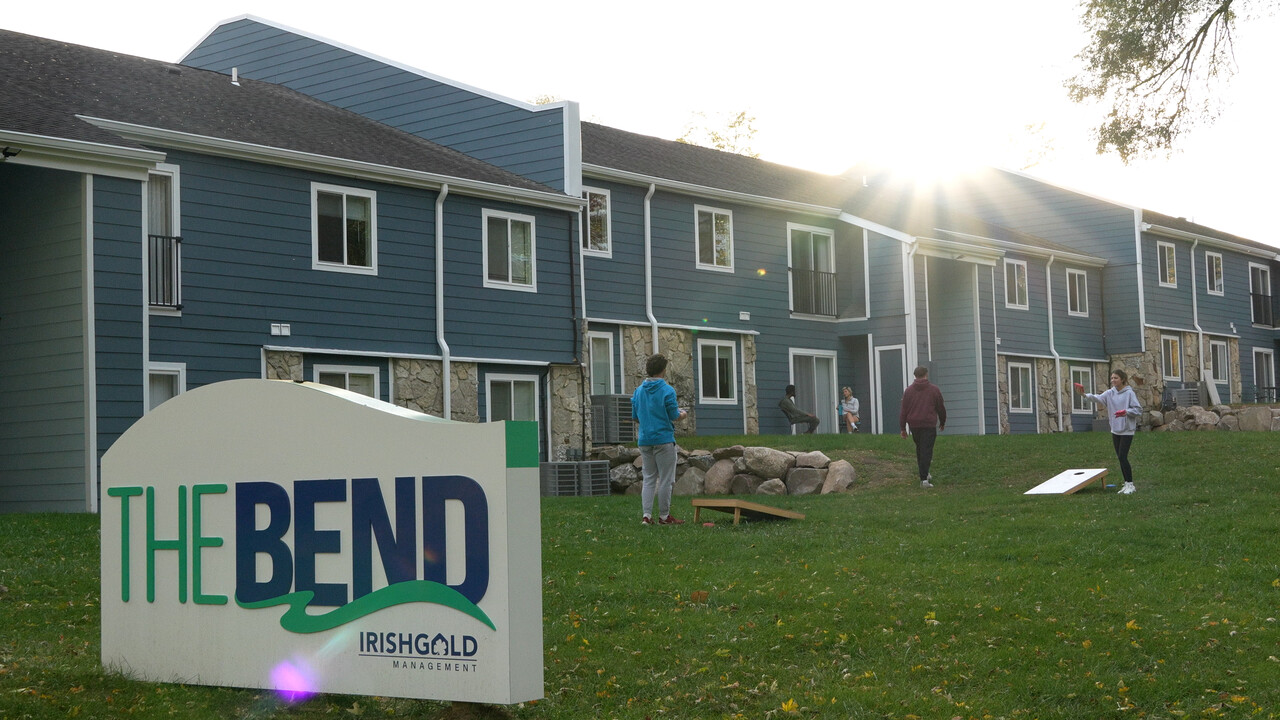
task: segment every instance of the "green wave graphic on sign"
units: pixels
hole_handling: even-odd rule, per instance
[[[380,589],[321,615],[309,615],[306,610],[314,595],[314,591],[300,591],[246,604],[237,598],[237,604],[246,609],[259,609],[286,604],[290,607],[280,619],[280,626],[290,632],[306,634],[330,630],[389,607],[410,602],[422,602],[440,605],[457,610],[480,621],[492,629],[497,628],[484,611],[452,588],[432,581],[417,580],[397,583]]]

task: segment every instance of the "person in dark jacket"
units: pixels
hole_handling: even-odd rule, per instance
[[[807,434],[811,434],[815,432],[820,422],[817,416],[799,409],[794,400],[796,390],[794,385],[787,385],[784,397],[779,403],[779,407],[787,418],[789,423],[793,425],[804,423],[808,425]]]
[[[676,392],[664,379],[668,361],[662,354],[654,354],[646,360],[647,379],[636,389],[632,397],[632,418],[639,426],[637,441],[642,460],[642,525],[679,525],[685,522],[669,514],[678,457],[675,442],[673,422],[685,418],[688,412],[678,407]],[[655,521],[652,514],[655,496],[658,500],[659,518]]]
[[[920,366],[914,370],[915,381],[904,390],[900,413],[900,433],[903,438],[908,437],[908,426],[915,444],[918,468],[922,488],[932,488],[930,468],[937,433],[945,429],[946,411],[941,390],[929,381],[927,368]]]

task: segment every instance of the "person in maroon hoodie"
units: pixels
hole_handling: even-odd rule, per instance
[[[922,488],[932,488],[930,468],[937,433],[945,429],[946,411],[942,394],[939,388],[928,380],[928,369],[920,365],[914,371],[915,381],[904,391],[900,412],[900,433],[903,438],[908,437],[908,426],[915,444],[918,467]]]

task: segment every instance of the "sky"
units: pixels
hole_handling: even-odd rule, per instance
[[[1187,219],[1280,248],[1280,224],[1274,222],[1280,160],[1276,120],[1280,106],[1280,17],[1241,20],[1235,36],[1237,73],[1220,92],[1225,108],[1217,122],[1183,136],[1174,155],[1124,164],[1116,156],[1096,156],[1091,132],[1105,109],[1071,103],[1062,84],[1080,69],[1076,57],[1086,44],[1076,0],[919,0],[909,3],[857,0],[795,0],[781,5],[719,0],[653,0],[643,4],[572,0],[459,2],[382,0],[364,14],[347,4],[289,0],[251,0],[243,4],[128,1],[82,6],[70,13],[64,3],[17,2],[0,14],[0,28],[161,60],[177,61],[221,21],[249,14],[503,96],[528,102],[544,96],[579,102],[582,119],[657,137],[677,139],[692,125],[718,126],[743,110],[755,120],[752,147],[765,160],[833,174],[867,159],[927,174],[981,164],[1015,169],[1075,190]]]

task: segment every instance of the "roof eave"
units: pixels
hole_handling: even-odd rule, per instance
[[[1280,253],[1272,252],[1222,239],[1191,232],[1145,222],[1141,225],[1143,231],[1170,238],[1191,241],[1198,241],[1205,244],[1241,253],[1271,260],[1280,261]]]
[[[20,132],[0,130],[0,145],[13,148],[19,151],[18,155],[5,159],[9,163],[35,166],[133,179],[145,179],[148,171],[165,160],[165,153],[141,148],[134,148]]]
[[[604,166],[583,162],[583,175],[603,179],[647,185],[651,184],[663,189],[687,194],[764,207],[795,211],[832,218],[837,218],[844,212],[838,208],[734,191]]]

